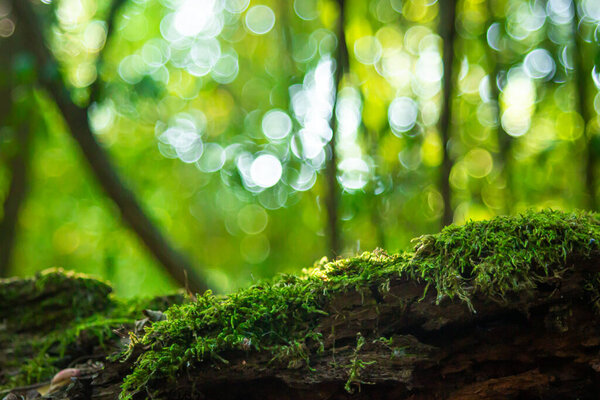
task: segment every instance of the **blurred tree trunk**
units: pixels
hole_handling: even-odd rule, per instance
[[[513,196],[512,167],[511,163],[512,159],[512,151],[513,139],[504,129],[501,122],[502,114],[502,109],[500,95],[501,93],[498,86],[498,81],[501,71],[500,64],[497,56],[490,85],[492,89],[492,96],[496,103],[497,130],[496,130],[499,149],[499,153],[501,173],[504,179],[505,184],[504,193],[504,211],[506,215],[512,213],[514,199]]]
[[[378,182],[376,180],[374,187],[368,192],[369,200],[369,209],[372,224],[375,230],[376,236],[376,247],[384,249],[386,248],[385,226],[384,218],[382,218],[379,205],[380,205],[380,197],[377,192],[378,188],[377,186]],[[379,137],[376,131],[367,129],[362,123],[362,125],[366,132],[369,152],[370,157],[375,161],[373,175],[376,175],[377,169],[377,165],[379,165],[379,157],[377,153],[379,148]]]
[[[589,71],[587,70],[586,59],[593,58],[597,54],[586,55],[586,45],[579,31],[579,25],[583,20],[577,9],[577,4],[574,0],[574,16],[572,20],[573,33],[574,59],[574,69],[576,89],[576,96],[577,110],[583,119],[584,123],[584,133],[586,140],[586,156],[584,170],[586,194],[587,200],[586,207],[591,210],[598,210],[598,204],[595,184],[596,178],[595,169],[597,165],[597,161],[596,146],[594,142],[595,136],[592,131],[592,127],[590,123],[592,116],[590,104],[588,104],[589,95],[588,86],[593,84],[589,80]]]
[[[0,161],[4,162],[10,174],[10,179],[4,199],[0,223],[0,277],[4,277],[9,274],[17,229],[19,213],[28,191],[28,175],[33,124],[31,103],[33,102],[28,72],[26,68],[17,68],[16,57],[25,55],[18,52],[19,47],[15,39],[3,43],[0,55],[0,76],[5,78],[0,82]]]
[[[334,91],[332,113],[330,120],[330,127],[332,131],[332,136],[328,146],[329,153],[329,157],[326,164],[325,175],[327,185],[326,192],[327,227],[329,238],[330,255],[333,259],[339,255],[342,249],[342,241],[341,232],[339,224],[339,206],[341,194],[337,180],[337,158],[336,145],[337,135],[336,133],[338,126],[336,115],[338,94],[341,86],[344,75],[348,70],[348,55],[344,30],[345,22],[345,0],[338,0],[339,11],[336,34],[338,41],[335,55]]]
[[[450,175],[453,164],[449,153],[449,145],[452,129],[451,115],[452,107],[452,94],[454,70],[454,45],[456,34],[455,16],[456,10],[456,0],[445,0],[439,2],[440,11],[439,32],[443,40],[443,66],[444,70],[443,81],[443,102],[440,117],[440,129],[443,152],[443,158],[441,169],[439,186],[441,195],[443,199],[444,209],[442,216],[442,226],[450,225],[453,221],[453,214],[450,181]]]
[[[13,96],[14,87],[6,84],[0,91],[0,124],[15,136],[9,143],[10,148],[8,161],[11,177],[3,206],[2,220],[0,222],[0,277],[6,277],[9,272],[20,210],[28,192],[28,176],[30,160],[30,151],[32,136],[31,110],[29,106],[32,97],[25,94],[26,98],[17,103]],[[7,67],[11,68],[12,62],[10,55],[8,60],[4,57]],[[6,71],[10,77],[12,72]]]
[[[74,104],[63,81],[58,72],[57,62],[44,44],[44,39],[31,3],[25,1],[13,0],[12,5],[18,19],[17,24],[17,29],[37,61],[38,70],[46,72],[52,71],[54,75],[41,78],[39,83],[45,88],[60,110],[72,136],[88,161],[96,177],[106,192],[119,208],[122,217],[130,226],[168,273],[179,285],[188,287],[194,292],[204,292],[207,288],[206,283],[197,275],[192,266],[186,258],[170,244],[145,213],[135,195],[123,182],[113,166],[105,150],[96,140],[89,125],[87,109],[80,108]]]
[[[10,164],[11,179],[7,195],[4,202],[3,213],[3,217],[0,223],[0,277],[6,277],[9,272],[20,210],[28,191],[28,171],[29,173],[31,138],[32,135],[30,123],[24,122],[17,129],[17,148]]]
[[[504,129],[502,125],[502,110],[499,85],[500,75],[504,68],[502,61],[502,56],[499,51],[491,47],[487,41],[486,35],[483,39],[486,43],[487,54],[489,65],[491,66],[490,79],[491,98],[496,102],[495,112],[497,121],[497,127],[496,131],[498,143],[499,151],[498,155],[501,174],[505,181],[504,198],[504,211],[506,215],[512,213],[513,197],[513,188],[511,167],[512,155],[511,151],[513,139]],[[492,4],[492,0],[487,0],[487,10],[490,18],[488,29],[495,22]]]

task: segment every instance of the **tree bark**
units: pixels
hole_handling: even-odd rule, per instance
[[[50,52],[44,45],[44,39],[39,27],[36,16],[28,1],[19,1],[13,0],[12,4],[18,19],[18,27],[36,58],[41,76],[44,72],[53,71],[54,75],[49,77],[42,76],[41,82],[59,108],[73,138],[77,143],[91,167],[96,177],[106,192],[119,208],[122,217],[130,226],[154,256],[169,274],[179,285],[188,287],[195,292],[202,292],[207,289],[207,285],[196,273],[187,259],[168,242],[145,213],[134,194],[120,178],[112,164],[105,150],[96,140],[89,125],[87,109],[76,106],[71,99],[65,85],[58,73],[57,63]]]

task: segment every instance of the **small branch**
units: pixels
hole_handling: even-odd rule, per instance
[[[49,386],[51,382],[49,381],[42,381],[44,382],[40,382],[28,385],[21,386],[0,390],[0,395],[4,395],[10,393],[27,392],[32,389],[37,389],[45,386]]]
[[[443,87],[443,104],[440,117],[440,127],[441,139],[443,146],[443,158],[439,183],[444,205],[444,209],[441,222],[443,227],[449,225],[453,222],[453,214],[451,198],[450,175],[453,164],[448,151],[448,147],[451,134],[452,91],[453,79],[454,51],[453,46],[456,34],[455,20],[456,6],[455,0],[445,0],[439,2],[440,14],[439,31],[443,41],[443,64],[444,68]]]
[[[40,80],[43,86],[54,100],[62,114],[72,136],[78,144],[94,173],[105,191],[118,207],[123,218],[130,226],[165,269],[180,286],[184,286],[186,282],[185,271],[187,271],[187,281],[191,290],[198,292],[202,292],[207,289],[205,282],[195,273],[191,265],[185,257],[171,246],[145,213],[132,191],[124,184],[115,170],[105,150],[96,140],[89,126],[87,109],[79,108],[73,103],[61,78],[58,73],[51,79]],[[18,23],[23,29],[22,33],[25,37],[30,49],[37,59],[39,71],[57,70],[56,61],[44,44],[43,36],[39,28],[36,16],[29,2],[25,1],[13,0],[13,7],[19,19]]]

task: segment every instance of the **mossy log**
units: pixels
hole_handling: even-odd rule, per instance
[[[143,324],[128,324],[131,334],[112,337],[112,346],[104,348],[104,356],[118,348],[117,356],[94,358],[94,367],[83,356],[75,366],[83,372],[62,387],[44,395],[48,398],[106,399],[152,398],[197,399],[596,399],[600,390],[600,320],[598,313],[600,270],[600,219],[594,214],[546,211],[446,228],[439,234],[418,238],[414,252],[391,255],[378,251],[335,262],[320,262],[301,276],[286,276],[222,297],[207,293],[183,304],[171,306],[165,313],[147,314]],[[25,394],[25,388],[12,393]]]

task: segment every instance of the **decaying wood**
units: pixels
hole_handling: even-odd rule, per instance
[[[435,290],[429,290],[423,299],[424,285],[403,279],[392,281],[388,292],[383,296],[376,290],[362,293],[351,291],[332,299],[327,308],[328,315],[321,320],[317,330],[323,334],[325,348],[322,353],[310,348],[310,369],[305,363],[287,364],[279,362],[266,353],[242,350],[221,355],[230,363],[212,362],[191,368],[172,381],[155,382],[136,397],[149,398],[150,394],[164,398],[237,399],[455,399],[595,399],[600,391],[600,321],[584,285],[590,273],[600,270],[600,264],[589,262],[574,262],[575,268],[564,276],[546,281],[533,290],[508,294],[505,302],[491,301],[482,294],[473,298],[474,312],[462,301],[443,298],[438,305]],[[46,398],[117,399],[123,377],[132,371],[134,356],[127,362],[105,362],[105,367],[73,379],[73,383]],[[358,351],[356,345],[359,332],[366,340]]]

